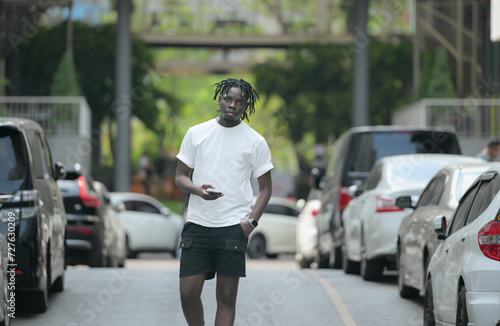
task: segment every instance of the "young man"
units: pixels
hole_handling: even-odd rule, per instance
[[[245,252],[249,234],[258,226],[258,222],[271,196],[272,190],[271,170],[273,167],[269,148],[264,138],[242,121],[254,113],[258,95],[251,85],[242,79],[227,79],[216,84],[214,100],[218,99],[220,116],[190,128],[185,136],[181,146],[175,180],[178,187],[190,195],[180,247],[182,251],[180,263],[180,293],[183,312],[189,326],[204,326],[204,318],[201,294],[205,280],[212,279],[217,275],[216,292],[217,308],[215,326],[234,325],[237,292],[240,277],[245,277]],[[251,182],[252,176],[257,178],[259,191],[253,210],[251,208],[253,193]]]

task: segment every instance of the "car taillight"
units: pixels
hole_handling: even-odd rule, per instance
[[[312,209],[311,214],[313,217],[316,217],[319,211],[319,209]]]
[[[500,221],[492,221],[483,227],[478,233],[478,240],[480,249],[485,256],[492,259],[496,260],[500,260]]]
[[[350,196],[348,191],[349,187],[341,187],[339,193],[339,207],[340,211],[342,211],[346,208],[348,204],[352,199],[352,197]]]
[[[92,233],[92,230],[90,228],[74,227],[67,227],[67,231],[70,232],[76,232],[81,233],[87,235]]]
[[[81,176],[78,179],[78,184],[79,188],[80,198],[82,201],[83,206],[90,207],[98,207],[100,204],[100,199],[88,193],[87,188],[85,177]]]
[[[380,195],[375,197],[376,208],[376,212],[388,212],[403,211],[403,208],[399,207],[395,205],[396,199],[396,198],[391,196],[385,195]]]

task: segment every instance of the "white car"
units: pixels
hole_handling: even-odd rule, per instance
[[[136,258],[138,253],[145,252],[170,252],[175,258],[178,252],[177,248],[184,221],[182,216],[173,212],[159,201],[148,195],[139,193],[127,192],[110,192],[112,204],[119,209],[118,214],[126,230],[126,234],[128,253],[129,258]],[[118,206],[125,206],[121,208]]]
[[[100,209],[103,210],[102,215],[106,218],[106,222],[109,223],[109,228],[112,234],[111,239],[110,251],[108,254],[108,267],[124,267],[127,256],[126,231],[121,220],[118,215],[119,210],[123,210],[124,206],[120,206],[118,209],[111,201],[110,194],[107,188],[103,183],[96,181],[93,182],[95,191],[103,202]]]
[[[399,197],[396,202],[398,206],[405,208],[414,208],[414,211],[406,215],[401,222],[398,233],[396,258],[398,273],[398,288],[400,296],[404,298],[416,297],[423,294],[425,289],[425,278],[428,265],[433,254],[440,242],[436,237],[433,230],[433,221],[436,216],[443,215],[447,217],[447,223],[451,222],[452,216],[458,205],[459,200],[478,176],[489,168],[499,163],[485,162],[472,164],[451,164],[439,171],[428,184],[422,193],[416,207],[412,205],[409,197]]]
[[[313,188],[308,198],[300,212],[297,223],[296,236],[296,253],[295,257],[301,268],[309,268],[312,262],[314,262],[316,255],[316,251],[318,239],[318,231],[316,223],[316,217],[320,209],[321,203],[321,194],[319,190]]]
[[[485,172],[475,181],[462,198],[454,214],[452,221],[448,228],[445,216],[440,216],[435,219],[433,224],[439,239],[444,239],[436,250],[430,261],[427,276],[427,283],[424,298],[424,325],[500,325],[500,164]]]
[[[342,216],[344,231],[343,260],[343,268],[346,273],[357,273],[359,269],[364,280],[377,280],[381,278],[384,268],[395,269],[396,241],[397,234],[402,218],[409,211],[395,205],[396,198],[402,196],[418,197],[432,177],[441,169],[450,163],[463,162],[477,162],[482,160],[473,157],[447,154],[412,154],[385,157],[376,162],[363,186],[363,193],[349,203]],[[351,195],[356,195],[356,186],[350,186]]]
[[[276,258],[281,253],[285,253],[296,254],[296,227],[298,216],[300,212],[297,208],[295,201],[286,198],[276,197],[271,198],[265,210],[258,223],[257,228],[249,236],[247,248],[247,255],[251,258],[259,258],[266,256],[269,258]]]

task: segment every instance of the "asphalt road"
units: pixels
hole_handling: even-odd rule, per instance
[[[410,326],[422,324],[422,300],[404,300],[398,296],[395,273],[387,273],[382,282],[365,282],[359,276],[347,275],[338,270],[300,270],[291,256],[275,260],[248,260],[247,277],[241,279],[238,297],[236,326],[281,325],[285,326],[304,325],[335,325],[358,326],[365,325],[376,326],[401,325]],[[105,326],[114,325],[169,326],[186,325],[181,309],[178,292],[178,261],[165,256],[151,255],[127,261],[125,269],[100,269],[81,266],[69,268],[66,273],[65,290],[61,293],[51,294],[47,312],[42,314],[31,314],[17,310],[13,326],[78,326],[82,325]],[[206,282],[202,296],[204,304],[206,325],[213,325],[215,314],[215,280]]]

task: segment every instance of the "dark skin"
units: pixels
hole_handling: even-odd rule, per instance
[[[201,326],[205,325],[201,294],[205,280],[206,274],[199,274],[180,278],[180,290],[182,306],[186,320],[190,326]],[[225,276],[217,273],[216,295],[217,307],[215,326],[230,326],[234,324],[237,292],[238,292],[239,278]],[[241,119],[248,106],[246,99],[239,88],[233,87],[224,92],[219,98],[218,102],[220,109],[220,116],[217,120],[219,124],[225,127],[233,127],[241,123]],[[210,184],[195,185],[190,178],[191,170],[186,164],[179,160],[177,168],[175,181],[177,186],[182,190],[190,194],[198,196],[206,200],[216,200],[225,194],[212,195],[207,192],[208,189],[216,188]],[[249,218],[258,221],[263,213],[272,193],[272,185],[271,172],[269,171],[258,178],[259,192],[253,209]],[[240,223],[246,237],[248,238],[250,234],[254,229],[250,223],[246,221]]]

